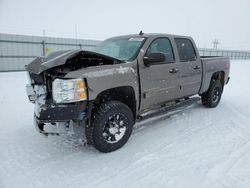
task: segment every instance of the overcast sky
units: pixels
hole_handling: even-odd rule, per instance
[[[116,0],[0,0],[0,33],[7,33],[43,36],[44,29],[46,36],[66,37],[75,38],[75,25],[77,25],[77,37],[85,39],[94,39],[101,40],[113,36],[125,34],[137,33],[141,30],[148,33],[166,33],[192,36],[199,47],[212,47],[212,41],[217,38],[221,44],[217,47],[244,50],[250,50],[250,0],[126,0],[122,1]]]

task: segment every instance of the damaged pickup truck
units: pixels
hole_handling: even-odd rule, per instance
[[[93,51],[77,50],[60,51],[51,53],[45,57],[38,57],[25,67],[28,72],[30,83],[26,88],[29,100],[35,104],[35,112],[34,114],[35,124],[41,134],[47,135],[59,133],[46,131],[46,124],[58,126],[63,125],[84,126],[87,143],[92,145],[101,152],[110,152],[118,149],[126,143],[132,132],[135,122],[142,120],[144,116],[155,110],[168,106],[174,106],[182,101],[190,100],[195,95],[199,95],[204,106],[212,108],[217,106],[220,101],[224,86],[229,82],[229,76],[230,62],[228,58],[222,57],[201,57],[192,38],[181,36],[162,34],[141,34],[121,36],[108,39],[100,43]]]

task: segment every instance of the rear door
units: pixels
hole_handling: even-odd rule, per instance
[[[202,79],[202,72],[201,61],[199,57],[198,52],[194,49],[196,49],[191,40],[192,39],[184,38],[175,38],[174,40],[176,45],[179,56],[179,60],[181,68],[180,71],[180,80],[179,78],[180,84],[180,93],[179,97],[183,97],[192,95],[198,93],[201,85]]]
[[[177,97],[180,90],[179,83],[178,78],[179,80],[179,64],[176,63],[174,54],[171,42],[167,37],[161,37],[153,40],[146,51],[144,57],[148,57],[150,53],[164,53],[166,60],[150,66],[149,67],[145,66],[143,60],[139,63],[140,67],[141,92],[141,110],[143,110],[154,107],[154,106],[171,100]]]

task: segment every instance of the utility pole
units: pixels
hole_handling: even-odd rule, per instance
[[[77,36],[77,24],[75,24],[75,34],[76,46],[78,45]]]
[[[43,30],[43,36],[42,47],[42,51],[44,57],[46,55],[45,42],[45,30]]]
[[[46,31],[44,29],[43,31],[43,38],[45,38],[45,35]]]
[[[216,38],[213,42],[213,49],[217,49],[219,42]]]

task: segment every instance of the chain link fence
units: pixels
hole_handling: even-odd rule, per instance
[[[42,56],[46,55],[52,51],[61,50],[76,49],[92,50],[100,41],[93,40],[73,39],[57,38],[49,37],[27,36],[22,35],[0,34],[0,71],[15,71],[24,70],[24,66],[33,60],[36,56]],[[204,48],[200,48],[199,51],[201,56],[226,56],[232,59],[250,59],[250,52],[246,51],[224,50],[219,50]]]

